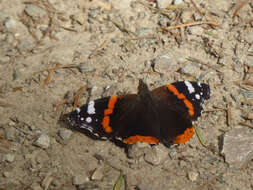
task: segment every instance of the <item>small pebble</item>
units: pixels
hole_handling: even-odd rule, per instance
[[[72,178],[72,181],[73,185],[80,185],[85,183],[89,181],[89,179],[86,175],[80,174],[81,175],[77,175]]]
[[[39,184],[35,183],[33,183],[30,187],[31,190],[43,190],[43,189]]]
[[[8,154],[4,155],[4,158],[3,159],[8,162],[10,162],[10,163],[14,161],[15,157],[13,154]]]
[[[61,184],[61,183],[59,179],[53,179],[51,184],[56,187],[60,186]]]
[[[47,14],[47,12],[39,7],[32,4],[28,4],[27,6],[26,4],[25,10],[26,14],[27,14],[33,18],[34,19],[42,18],[46,16]]]
[[[99,167],[101,168],[97,168],[93,174],[92,173],[91,180],[95,180],[99,181],[103,179],[104,175],[105,168],[103,167]]]
[[[39,139],[38,137],[34,143],[34,145],[35,145],[44,149],[48,148],[50,144],[50,137],[48,135],[44,134],[43,134],[39,136]]]
[[[170,0],[159,0],[155,1],[157,2],[157,7],[161,9],[164,9],[171,5],[172,1]]]
[[[253,111],[252,111],[247,114],[247,119],[253,120]]]
[[[251,160],[253,159],[253,151],[252,147],[253,143],[253,136],[252,129],[238,127],[234,127],[234,128],[225,133],[223,139],[223,145],[222,149],[221,154],[225,156],[225,161],[231,166],[238,168],[242,167]]]
[[[21,52],[26,52],[32,50],[34,48],[35,44],[32,40],[28,39],[24,39],[26,40],[21,40],[19,44],[17,45],[17,49]]]
[[[60,137],[64,140],[68,140],[71,136],[73,133],[71,130],[65,129],[60,129],[58,133]]]
[[[195,21],[201,21],[202,19],[202,18],[198,13],[194,13],[193,16]]]
[[[9,127],[5,129],[5,137],[6,139],[11,141],[15,141],[16,137],[16,129],[12,127]]]
[[[160,56],[152,60],[152,66],[156,72],[162,73],[164,74],[175,71],[178,69],[178,63],[174,60],[172,56],[167,55],[163,55],[161,56]]]
[[[3,176],[7,178],[10,178],[11,177],[11,173],[6,171],[4,173],[3,171]]]
[[[179,5],[183,3],[183,0],[174,0],[173,3],[175,5]]]
[[[163,163],[168,157],[168,148],[162,145],[160,145],[152,147],[151,151],[147,152],[144,157],[144,160],[149,163],[153,165],[159,165]]]
[[[54,178],[50,175],[49,175],[45,177],[41,184],[41,186],[45,189],[43,190],[47,190],[49,187],[53,179]]]
[[[143,143],[139,142],[134,144],[133,144],[130,146],[129,147],[127,153],[128,157],[131,158],[136,159],[142,156],[150,149],[150,145],[146,143]]]
[[[194,35],[198,36],[202,35],[204,30],[203,29],[202,27],[196,26],[189,29],[189,30],[192,35]]]
[[[180,69],[180,72],[184,74],[190,75],[191,76],[196,76],[194,77],[199,78],[200,74],[201,76],[201,71],[199,65],[200,64],[194,63],[190,63],[188,64],[187,64],[183,67]]]
[[[86,182],[86,183],[79,185],[78,186],[78,190],[99,190],[100,189],[99,186],[91,182]]]
[[[82,73],[88,73],[95,72],[96,71],[96,67],[95,69],[94,66],[90,63],[80,63],[77,68],[78,68],[78,70]]]
[[[6,19],[6,20],[4,24],[8,31],[11,31],[16,30],[17,23],[14,19],[10,18]]]
[[[199,175],[197,172],[190,171],[189,173],[188,171],[188,177],[190,181],[196,181]]]

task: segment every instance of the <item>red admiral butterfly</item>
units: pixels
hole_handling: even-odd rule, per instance
[[[186,143],[194,134],[194,129],[191,122],[195,120],[201,115],[203,101],[210,98],[210,87],[205,83],[182,81],[159,87],[151,91],[149,90],[147,85],[140,79],[137,94],[128,94],[120,96],[112,96],[91,101],[87,104],[66,115],[66,117],[71,126],[77,129],[87,132],[100,138],[107,138],[120,140],[128,144],[132,144],[138,142],[144,142],[152,144],[156,144],[160,142],[164,143],[165,145]]]

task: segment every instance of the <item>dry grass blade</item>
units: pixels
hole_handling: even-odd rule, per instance
[[[250,1],[248,0],[244,0],[246,1],[242,1],[237,7],[234,12],[232,18],[233,16],[233,18],[237,16],[239,12],[242,8],[244,6]]]
[[[202,61],[196,58],[190,57],[186,59],[192,62],[196,62],[206,66],[216,71],[221,73],[222,72],[217,69],[219,68],[216,68],[216,67]]]
[[[192,0],[190,0],[197,12],[202,16],[204,16],[204,15],[196,5],[194,1]]]
[[[35,75],[46,71],[49,72],[53,69],[54,71],[60,69],[74,68],[78,68],[78,65],[75,64],[63,65],[62,66],[58,64],[54,67],[48,68],[32,73]]]
[[[114,190],[119,190],[121,186],[123,180],[123,176],[124,176],[122,172],[121,171],[117,181],[116,182],[114,188]]]
[[[54,69],[50,69],[48,73],[48,75],[46,79],[45,79],[42,87],[44,88],[44,87],[48,85],[52,78],[52,76],[54,73]]]
[[[110,20],[121,32],[124,32],[130,35],[132,35],[136,37],[138,36],[133,32],[129,30],[128,29],[117,22],[116,21]]]
[[[76,109],[78,106],[80,96],[87,87],[87,85],[86,85],[82,87],[76,92],[76,93],[74,101],[74,105],[73,109]]]
[[[16,107],[14,105],[7,103],[1,102],[0,100],[0,107]]]
[[[200,142],[203,147],[207,147],[202,137],[198,128],[198,127],[193,128],[195,129],[195,132]]]
[[[66,98],[62,100],[56,104],[56,112],[59,112],[60,108],[60,106],[67,102],[67,99]]]
[[[67,27],[61,26],[60,25],[61,28],[68,31],[77,33],[78,31],[75,29]]]
[[[195,22],[183,24],[175,26],[167,27],[160,27],[164,30],[169,31],[171,30],[180,28],[185,27],[193,26],[197,25],[201,25],[205,24],[210,25],[214,27],[216,27],[220,25],[214,22],[208,21],[198,21],[200,22]]]
[[[107,41],[104,41],[101,45],[96,48],[94,48],[96,49],[92,51],[92,52],[88,57],[88,59],[90,59],[94,56],[100,53],[97,53],[103,50],[102,49],[106,47],[108,43]]]

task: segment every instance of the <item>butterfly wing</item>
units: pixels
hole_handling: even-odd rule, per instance
[[[190,140],[194,133],[194,130],[192,126],[192,121],[196,120],[201,114],[203,101],[210,98],[210,88],[207,84],[194,82],[183,81],[181,82],[177,82],[157,88],[152,91],[158,102],[158,112],[162,114],[160,114],[161,128],[161,138],[163,142],[171,141],[177,144],[185,143]]]

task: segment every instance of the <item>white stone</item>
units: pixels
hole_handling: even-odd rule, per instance
[[[191,171],[189,172],[188,173],[188,177],[190,181],[196,181],[199,175],[197,172]]]
[[[159,0],[155,1],[157,2],[157,7],[161,9],[165,9],[172,4],[172,1],[170,0]]]
[[[37,146],[45,149],[49,147],[50,143],[50,137],[49,136],[45,134],[42,134],[35,140],[34,145],[36,145]]]

